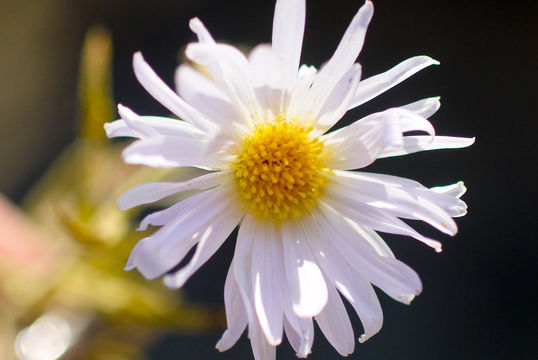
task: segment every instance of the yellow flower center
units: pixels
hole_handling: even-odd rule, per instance
[[[324,165],[327,154],[323,142],[310,136],[311,127],[299,125],[280,117],[271,123],[262,123],[256,126],[250,135],[244,139],[236,160],[232,165],[237,182],[240,199],[248,211],[259,219],[268,219],[279,223],[284,220],[302,216],[314,207],[326,182],[329,171]]]

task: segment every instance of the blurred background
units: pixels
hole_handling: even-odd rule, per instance
[[[104,359],[243,359],[252,356],[246,336],[230,351],[220,354],[213,348],[223,329],[222,309],[224,278],[233,253],[233,238],[194,276],[181,292],[166,290],[159,281],[145,282],[137,273],[122,273],[125,257],[138,237],[131,230],[141,213],[118,214],[113,204],[118,194],[128,186],[148,180],[186,176],[121,165],[118,150],[124,145],[104,141],[100,122],[114,119],[113,103],[122,102],[140,114],[169,115],[165,110],[138,85],[131,68],[131,56],[138,49],[166,82],[172,86],[174,70],[182,59],[181,49],[194,38],[188,28],[188,19],[198,15],[217,39],[246,47],[270,40],[274,2],[270,0],[249,1],[185,0],[26,0],[0,0],[0,191],[5,197],[0,208],[0,325],[0,359],[17,349],[20,359],[39,359],[24,350],[31,338],[39,338],[39,326],[26,328],[45,316],[59,334],[62,320],[72,325],[69,340],[76,345],[63,357]],[[386,70],[413,55],[429,55],[441,62],[441,66],[429,68],[345,116],[348,122],[373,112],[432,96],[441,95],[442,109],[430,119],[440,135],[474,136],[478,139],[472,148],[421,153],[377,162],[365,170],[413,178],[430,187],[464,180],[469,190],[464,198],[469,205],[469,215],[457,220],[461,231],[453,239],[416,224],[420,230],[443,241],[444,250],[441,254],[405,237],[384,236],[398,258],[413,267],[421,275],[425,290],[410,306],[400,305],[379,292],[385,319],[382,331],[364,344],[358,344],[350,359],[538,359],[536,287],[536,165],[537,3],[533,1],[400,1],[378,0],[361,57],[364,78]],[[302,62],[318,66],[328,59],[362,1],[342,0],[335,2],[309,0]],[[318,330],[311,359],[339,359]],[[295,359],[291,346],[284,344],[278,349],[278,359]],[[362,331],[357,317],[351,312],[357,337]],[[24,213],[9,204],[22,205]],[[40,343],[40,349],[57,346]]]

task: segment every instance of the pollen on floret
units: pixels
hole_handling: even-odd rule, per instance
[[[280,117],[269,123],[264,122],[257,125],[249,135],[245,137],[237,154],[237,158],[232,165],[235,175],[239,197],[245,208],[259,220],[264,219],[272,220],[279,223],[285,220],[299,217],[309,212],[316,204],[326,182],[329,171],[324,164],[327,156],[327,152],[322,141],[315,137],[311,136],[312,127],[299,124],[293,121]]]

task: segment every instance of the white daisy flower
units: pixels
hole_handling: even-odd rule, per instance
[[[198,18],[191,19],[190,27],[199,40],[187,46],[186,57],[209,71],[209,77],[188,65],[181,65],[176,72],[177,93],[168,88],[137,52],[132,62],[137,79],[151,95],[182,120],[139,115],[119,104],[121,119],[106,125],[108,137],[128,136],[139,138],[124,150],[123,158],[128,163],[159,167],[199,167],[210,172],[185,182],[164,182],[143,184],[128,191],[117,202],[124,209],[154,202],[183,191],[196,190],[200,191],[164,210],[155,212],[143,219],[140,228],[162,226],[157,232],[139,242],[132,251],[126,269],[137,268],[148,280],[164,276],[164,284],[178,289],[213,255],[238,225],[239,229],[234,257],[229,269],[224,291],[228,327],[216,347],[222,351],[229,349],[247,328],[255,359],[272,359],[285,334],[299,357],[305,357],[310,353],[314,335],[314,318],[330,343],[343,357],[355,351],[353,330],[341,297],[351,302],[363,325],[364,333],[359,339],[362,343],[381,329],[383,317],[373,284],[396,300],[408,304],[423,288],[415,271],[397,259],[377,232],[410,236],[440,251],[440,242],[421,235],[401,219],[419,219],[450,235],[456,234],[458,228],[452,218],[465,215],[467,205],[459,198],[466,190],[462,182],[442,187],[428,188],[414,181],[394,176],[352,171],[367,166],[377,159],[436,149],[466,147],[475,142],[473,138],[437,136],[427,118],[439,110],[439,98],[430,98],[370,115],[338,130],[330,131],[347,111],[375,97],[422,69],[438,62],[426,56],[412,57],[383,73],[361,81],[361,66],[355,62],[364,42],[366,30],[373,13],[373,4],[368,0],[357,12],[332,57],[318,70],[311,66],[299,66],[305,19],[305,0],[277,0],[271,45],[259,45],[246,57],[233,46],[216,42]],[[172,271],[195,246],[194,255],[184,267]],[[417,131],[425,135],[405,135]]]

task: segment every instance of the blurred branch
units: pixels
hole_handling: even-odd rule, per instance
[[[161,334],[172,331],[202,331],[224,327],[223,309],[189,304],[182,296],[181,291],[168,290],[160,282],[146,282],[137,272],[127,273],[123,268],[134,243],[149,234],[133,231],[133,218],[139,215],[136,210],[120,212],[114,203],[121,192],[139,183],[167,179],[186,179],[199,175],[199,170],[192,169],[176,170],[139,168],[121,162],[120,147],[106,140],[103,124],[114,119],[113,101],[111,97],[111,72],[112,46],[110,33],[102,27],[95,27],[88,31],[82,51],[79,86],[80,106],[80,137],[59,156],[39,182],[31,189],[23,203],[24,208],[33,219],[26,218],[17,208],[0,198],[0,299],[1,308],[0,327],[0,343],[14,344],[15,334],[19,331],[15,347],[18,352],[17,358],[28,360],[38,359],[31,354],[45,354],[45,350],[63,359],[134,359],[143,357],[143,348]],[[0,354],[5,359],[13,358],[14,354]]]

